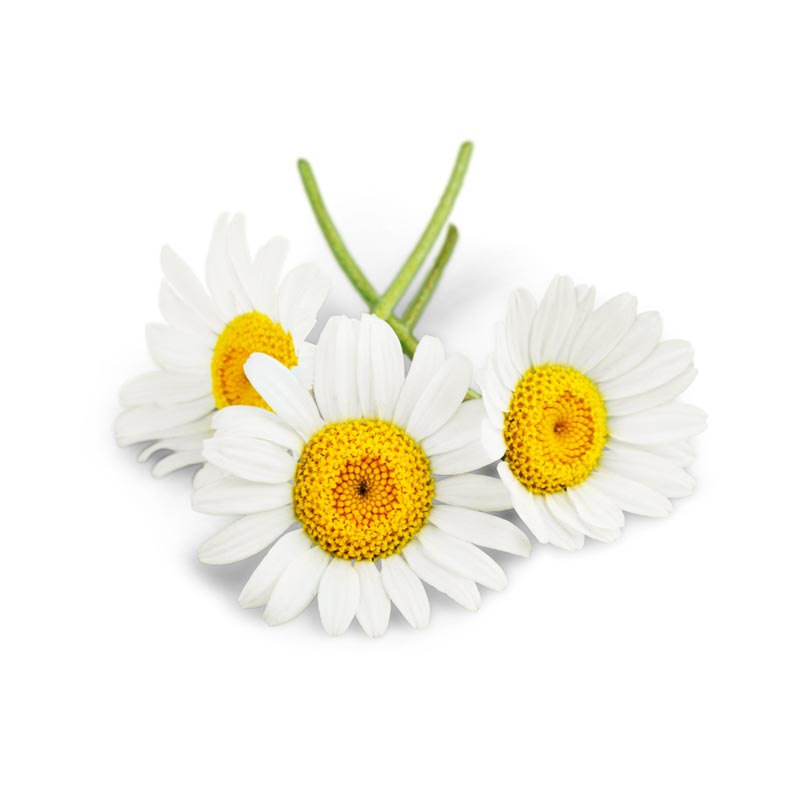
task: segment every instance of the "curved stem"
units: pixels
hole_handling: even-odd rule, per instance
[[[385,319],[392,313],[398,302],[410,285],[435,243],[451,212],[462,185],[469,163],[473,148],[472,142],[467,141],[462,144],[445,190],[430,220],[418,242],[392,282],[375,306],[373,310],[376,315]]]
[[[420,288],[409,304],[401,319],[411,331],[415,328],[422,314],[430,301],[435,290],[451,257],[458,240],[458,229],[453,225],[449,225],[444,243],[431,268],[427,274]]]
[[[336,260],[353,285],[371,309],[379,301],[380,296],[350,253],[327,210],[317,183],[310,165],[306,160],[300,159],[297,164],[301,179],[315,217],[330,248]]]

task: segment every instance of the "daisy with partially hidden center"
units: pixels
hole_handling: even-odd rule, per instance
[[[147,347],[160,370],[142,375],[126,384],[120,392],[120,404],[126,408],[115,421],[115,433],[120,446],[151,442],[139,455],[142,462],[158,451],[172,451],[154,464],[153,474],[160,477],[187,465],[203,463],[202,442],[212,434],[211,417],[215,410],[238,405],[268,407],[245,376],[244,364],[253,352],[268,353],[290,369],[308,386],[313,372],[313,346],[305,341],[328,291],[328,283],[315,266],[308,264],[284,270],[288,244],[284,238],[273,238],[251,257],[246,238],[244,216],[221,215],[214,229],[206,261],[206,278],[210,295],[189,267],[166,245],[161,254],[163,277],[158,303],[166,323],[146,326]]]
[[[696,377],[692,348],[686,341],[660,341],[663,323],[656,312],[637,313],[635,297],[623,293],[595,309],[595,289],[574,284],[568,277],[556,277],[538,306],[529,292],[522,290],[513,293],[505,321],[497,324],[495,350],[480,382],[488,418],[483,431],[483,443],[494,458],[502,458],[497,471],[511,495],[515,509],[539,541],[572,550],[582,547],[586,536],[606,542],[619,538],[626,512],[656,517],[666,516],[672,508],[669,498],[689,495],[695,484],[685,469],[694,458],[689,439],[706,429],[706,415],[698,408],[675,401]]]
[[[215,435],[204,443],[205,465],[194,478],[194,508],[209,513],[245,515],[206,541],[199,556],[207,564],[225,564],[243,560],[270,547],[240,594],[243,607],[263,607],[268,624],[280,624],[300,614],[317,595],[322,625],[330,635],[342,634],[355,616],[368,636],[382,636],[389,622],[391,602],[415,629],[427,625],[430,604],[423,581],[472,611],[481,605],[477,583],[499,591],[507,585],[505,573],[480,547],[528,556],[531,540],[513,523],[487,512],[511,508],[510,496],[498,478],[468,473],[491,462],[480,441],[484,410],[480,400],[464,401],[473,373],[468,360],[455,354],[447,359],[439,339],[423,337],[407,372],[400,342],[386,322],[367,314],[360,320],[331,317],[320,337],[315,356],[313,396],[290,369],[267,355],[253,354],[244,367],[249,381],[274,412],[240,406],[223,409],[214,416]]]

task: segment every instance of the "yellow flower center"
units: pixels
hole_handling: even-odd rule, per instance
[[[211,363],[212,389],[217,408],[223,408],[230,405],[249,405],[272,410],[249,382],[244,372],[244,365],[251,354],[256,352],[268,354],[290,368],[297,365],[298,361],[291,335],[266,315],[255,310],[238,316],[229,322],[218,338],[214,350]]]
[[[605,408],[601,394],[593,382],[581,372],[570,367],[549,364],[530,368],[520,379],[513,393],[505,419],[503,432],[507,449],[505,458],[511,471],[523,486],[534,494],[547,494],[559,492],[583,482],[598,464],[608,435]]]
[[[294,507],[297,518],[310,538],[332,556],[345,559],[370,560],[387,557],[399,551],[413,538],[426,522],[434,497],[434,483],[428,458],[420,446],[396,425],[380,420],[353,420],[328,424],[311,437],[302,451],[295,474]]]

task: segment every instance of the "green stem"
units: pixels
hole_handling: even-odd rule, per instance
[[[408,288],[433,247],[451,212],[462,185],[469,163],[473,148],[472,143],[468,141],[462,144],[445,190],[428,224],[418,242],[385,293],[380,297],[372,312],[385,319],[393,312],[396,305]]]
[[[458,229],[453,225],[449,225],[444,243],[431,268],[427,274],[420,288],[409,304],[401,319],[410,330],[414,330],[422,314],[430,301],[435,290],[451,257],[458,240]]]
[[[379,301],[380,296],[353,258],[331,218],[323,200],[317,183],[310,165],[305,159],[299,159],[298,164],[298,169],[313,212],[325,238],[336,260],[353,285],[371,309]]]

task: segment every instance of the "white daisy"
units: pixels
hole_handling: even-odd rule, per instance
[[[120,402],[125,408],[114,424],[119,446],[152,442],[139,456],[142,462],[158,451],[172,451],[154,465],[153,474],[160,477],[187,465],[203,463],[202,442],[212,434],[211,417],[215,410],[234,405],[267,406],[245,377],[244,363],[253,352],[269,353],[309,383],[313,370],[313,346],[305,341],[328,291],[328,283],[313,264],[284,270],[288,241],[274,237],[251,258],[246,238],[243,215],[221,215],[214,229],[206,261],[206,279],[210,295],[186,263],[167,245],[160,254],[163,276],[158,304],[167,323],[151,324],[146,327],[147,348],[160,370],[139,376],[121,388]]]
[[[481,604],[476,582],[499,591],[508,582],[500,566],[477,546],[528,556],[531,540],[511,522],[486,512],[511,508],[509,494],[497,478],[467,473],[491,462],[480,441],[484,412],[480,400],[463,401],[471,380],[471,365],[462,355],[446,357],[439,339],[423,337],[407,373],[400,343],[390,326],[376,317],[365,314],[360,321],[331,317],[320,337],[315,359],[313,396],[283,364],[265,355],[253,355],[244,367],[249,380],[275,412],[233,406],[214,415],[215,435],[203,445],[208,464],[195,476],[194,508],[210,513],[245,515],[206,541],[199,556],[208,565],[239,561],[270,547],[240,594],[243,607],[265,607],[264,617],[269,624],[280,624],[301,613],[317,594],[321,621],[328,634],[341,635],[356,616],[368,636],[382,636],[388,624],[391,601],[415,629],[427,625],[430,605],[423,580],[471,611]]]
[[[512,295],[506,320],[497,324],[495,350],[480,382],[488,418],[484,426],[483,444],[495,458],[502,458],[497,471],[511,494],[515,509],[538,539],[570,550],[582,547],[586,536],[609,542],[619,537],[625,511],[650,516],[666,516],[672,508],[669,498],[689,495],[695,483],[684,469],[694,458],[689,440],[706,428],[706,415],[698,408],[675,401],[696,377],[692,348],[686,341],[661,341],[662,323],[657,312],[636,313],[636,299],[629,294],[619,295],[595,309],[595,289],[574,284],[568,277],[556,277],[538,307],[529,292],[520,289]]]

